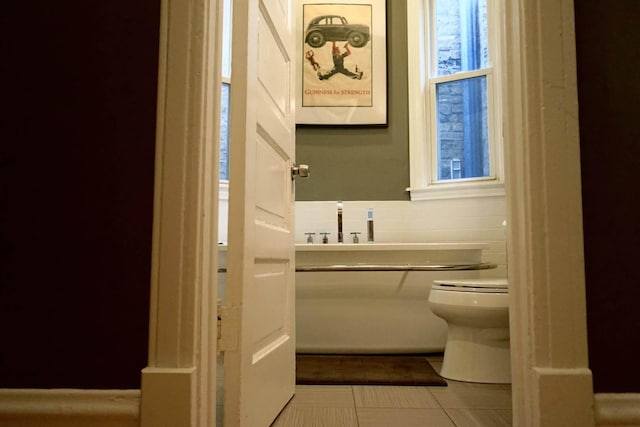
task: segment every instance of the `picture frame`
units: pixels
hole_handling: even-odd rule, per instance
[[[386,25],[386,0],[295,0],[296,24],[296,123],[304,125],[387,125],[387,48]]]

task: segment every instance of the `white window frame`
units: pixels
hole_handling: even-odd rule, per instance
[[[502,114],[501,68],[500,64],[501,40],[500,34],[503,27],[504,16],[501,0],[487,0],[488,42],[491,55],[491,66],[489,70],[464,72],[446,76],[436,76],[437,61],[432,60],[435,49],[435,40],[430,36],[433,27],[431,23],[435,16],[435,0],[407,0],[408,93],[409,111],[410,183],[409,191],[412,201],[456,198],[501,196],[505,194],[504,186]],[[451,180],[437,180],[437,127],[435,121],[436,107],[435,84],[478,75],[487,75],[489,137],[489,159],[491,172],[489,177],[470,178]]]

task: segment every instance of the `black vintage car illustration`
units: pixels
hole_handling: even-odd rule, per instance
[[[349,24],[345,17],[337,15],[322,15],[311,20],[305,32],[305,40],[311,47],[318,48],[323,46],[328,41],[348,41],[350,45],[357,48],[365,46],[370,38],[370,32],[368,26],[360,24]]]

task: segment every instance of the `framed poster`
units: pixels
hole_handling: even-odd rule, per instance
[[[332,125],[387,125],[386,8],[386,0],[346,0],[335,2],[319,0],[296,0],[296,54],[297,58],[296,119],[297,124]]]

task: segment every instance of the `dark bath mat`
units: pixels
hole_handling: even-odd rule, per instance
[[[296,383],[308,385],[389,385],[434,386],[447,386],[446,382],[432,367],[424,356],[390,355],[315,355],[297,354],[296,359]]]

